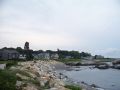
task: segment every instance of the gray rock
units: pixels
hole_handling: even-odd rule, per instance
[[[2,69],[2,70],[6,68],[6,64],[0,64],[0,69]]]

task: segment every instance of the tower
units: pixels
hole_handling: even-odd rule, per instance
[[[24,49],[25,50],[29,50],[29,42],[25,42]]]

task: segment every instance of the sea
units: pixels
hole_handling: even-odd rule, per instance
[[[94,68],[91,66],[82,66],[80,67],[75,68],[74,66],[73,70],[68,70],[64,71],[64,75],[68,76],[68,77],[74,81],[79,82],[84,82],[88,84],[89,85],[95,84],[97,86],[104,89],[105,90],[120,90],[120,70],[116,69],[111,69],[113,68],[107,69],[100,69]]]

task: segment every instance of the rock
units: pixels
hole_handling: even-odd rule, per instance
[[[115,65],[114,66],[115,69],[120,69],[120,64],[117,64]]]
[[[22,85],[23,85],[23,82],[22,81],[18,81],[17,80],[16,85],[17,90],[20,90]]]
[[[102,65],[96,65],[95,68],[102,69],[108,69],[110,67],[108,65],[104,64]]]
[[[40,84],[43,88],[46,84],[47,82],[48,84],[49,78],[46,77],[42,78],[44,77],[40,78],[39,77]]]
[[[46,90],[71,90],[63,87],[61,87],[57,88],[53,87],[55,88],[45,89]]]
[[[120,64],[120,60],[116,60],[112,62],[113,65]]]
[[[60,74],[56,72],[53,65],[56,64],[58,64],[58,62],[50,60],[51,61],[33,61],[21,62],[19,67],[16,67],[16,69],[18,69],[22,71],[26,71],[30,76],[30,77],[25,76],[20,74],[21,73],[18,73],[15,75],[23,80],[28,80],[28,82],[23,82],[25,81],[21,82],[17,81],[16,86],[22,88],[21,90],[39,90],[37,89],[41,87],[39,86],[44,87],[50,88],[47,90],[68,90],[64,88],[64,83],[62,77],[64,77],[62,73],[60,73]],[[33,80],[33,82],[29,82],[29,80]],[[61,77],[61,79],[58,78]],[[38,85],[39,84],[41,85]]]
[[[0,64],[0,69],[5,69],[6,68],[6,64]]]
[[[82,64],[79,62],[69,62],[64,64],[67,64],[65,65],[74,66],[80,66]]]
[[[17,73],[16,76],[20,78],[25,80],[29,79],[29,77],[21,75],[22,74]]]
[[[22,85],[22,81],[16,81],[16,86],[18,86]]]
[[[35,86],[31,84],[26,85],[28,86],[22,88],[22,90],[37,90],[39,89]]]
[[[34,63],[37,63],[37,61],[34,61]]]
[[[94,84],[90,85],[95,88],[96,87],[98,87]]]

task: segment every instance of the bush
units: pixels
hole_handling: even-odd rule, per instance
[[[79,86],[73,85],[65,85],[65,88],[67,88],[71,90],[82,90]]]
[[[6,68],[10,68],[10,67],[18,64],[18,62],[16,61],[10,61],[12,62],[7,62],[6,64]]]
[[[0,70],[0,90],[16,90],[16,78],[15,74],[11,73],[10,71],[4,70]]]

